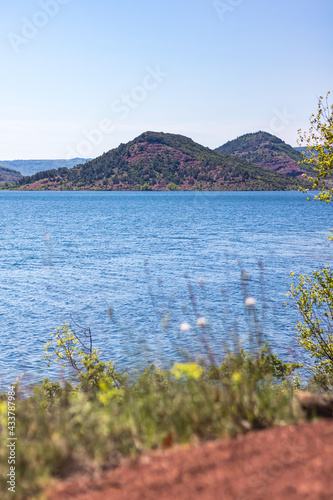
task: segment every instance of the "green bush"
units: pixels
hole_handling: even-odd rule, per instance
[[[292,296],[301,315],[303,320],[297,323],[298,343],[307,351],[314,362],[314,366],[311,366],[312,378],[309,383],[310,388],[321,389],[332,392],[333,386],[333,273],[328,265],[321,270],[314,270],[311,275],[300,275],[297,283],[292,284],[291,291],[288,295]],[[303,163],[313,169],[315,176],[304,176],[313,183],[313,189],[320,190],[319,194],[314,195],[314,199],[323,201],[328,204],[333,202],[333,104],[329,105],[329,91],[325,102],[322,96],[318,99],[318,106],[317,115],[313,114],[310,119],[310,128],[308,133],[300,133],[299,144],[306,144],[307,148],[306,153],[303,153]],[[333,236],[328,237],[332,240]]]
[[[313,374],[312,384],[316,387],[320,387],[328,391],[333,391],[333,272],[328,264],[328,266],[319,271],[313,271],[311,275],[300,275],[297,284],[293,283],[291,287],[290,296],[292,296],[304,321],[299,321],[296,326],[298,334],[298,342],[309,354],[314,361],[314,366],[310,367]]]
[[[166,189],[169,191],[173,191],[178,190],[181,188],[175,184],[176,183],[171,182],[167,184]]]

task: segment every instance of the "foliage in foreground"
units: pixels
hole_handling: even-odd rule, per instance
[[[302,321],[298,321],[296,326],[298,334],[299,343],[309,354],[314,361],[313,365],[310,369],[313,373],[312,381],[314,385],[321,389],[328,391],[333,391],[333,272],[328,264],[328,266],[319,271],[314,271],[309,275],[302,275],[298,277],[298,284],[292,283],[290,294],[293,298],[302,317]]]
[[[299,130],[299,145],[306,145],[307,149],[306,153],[303,153],[303,160],[300,165],[306,165],[313,169],[316,175],[314,177],[305,175],[303,176],[313,184],[313,189],[321,191],[313,198],[329,203],[333,200],[333,184],[332,180],[333,170],[333,104],[329,105],[328,100],[330,93],[328,91],[325,102],[322,96],[319,97],[317,114],[312,114],[310,121],[310,128],[308,132],[303,133]]]
[[[68,382],[62,384],[45,379],[42,385],[34,387],[32,395],[19,399],[16,406],[17,434],[17,485],[16,498],[38,494],[51,477],[62,477],[79,470],[83,471],[116,466],[121,457],[134,455],[147,450],[200,439],[211,439],[221,436],[238,434],[254,428],[263,428],[280,422],[293,422],[296,418],[291,404],[292,385],[288,378],[296,366],[283,363],[265,347],[254,356],[243,351],[227,356],[221,366],[206,367],[193,363],[176,363],[170,371],[165,371],[153,365],[147,368],[135,379],[131,380],[115,370],[110,372],[106,364],[96,377],[96,359],[91,357],[92,364],[86,364],[76,385]],[[0,405],[2,439],[6,439],[7,413],[7,404],[4,400]],[[6,477],[8,467],[6,446],[1,446],[0,457],[1,477]],[[81,383],[91,379],[92,372],[95,384]],[[8,492],[3,479],[2,490]]]
[[[293,298],[302,318],[296,325],[298,336],[298,343],[308,352],[314,363],[311,369],[313,374],[312,383],[316,389],[333,392],[333,273],[329,264],[321,270],[315,270],[309,275],[299,275],[297,283],[293,283],[289,295]],[[307,154],[303,152],[303,163],[314,169],[316,177],[304,176],[313,183],[313,188],[321,191],[314,196],[315,200],[323,201],[327,204],[331,204],[333,199],[333,104],[329,105],[328,100],[330,92],[328,92],[325,102],[322,96],[318,100],[318,109],[316,114],[312,114],[310,121],[310,130],[306,133],[300,133],[300,144],[307,144]],[[333,240],[332,235],[328,239]]]

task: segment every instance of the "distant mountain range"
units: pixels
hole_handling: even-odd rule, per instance
[[[310,153],[307,147],[295,147],[294,149],[302,154],[303,153],[305,153],[306,158],[311,158],[311,151]],[[315,152],[316,157],[317,157],[317,153]]]
[[[290,177],[297,178],[302,178],[303,173],[310,173],[309,167],[297,165],[303,158],[301,153],[305,148],[293,148],[277,137],[266,132],[260,131],[259,132],[246,134],[219,147],[215,151],[224,154],[233,155],[246,160],[274,172],[283,174]]]
[[[0,161],[0,166],[4,167],[20,172],[24,176],[29,176],[41,171],[61,168],[65,167],[70,168],[75,166],[79,164],[83,164],[91,159],[77,158],[67,160],[62,159],[48,160],[22,160],[4,161]]]
[[[42,190],[156,190],[276,190],[297,189],[300,185],[300,181],[290,176],[270,171],[247,160],[233,155],[221,154],[203,146],[184,136],[159,132],[145,132],[135,139],[112,150],[88,162],[69,169],[65,167],[37,173],[19,180],[13,189]],[[299,154],[290,148],[294,153],[295,158]]]

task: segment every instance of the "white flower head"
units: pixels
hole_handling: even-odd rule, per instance
[[[185,332],[190,330],[191,328],[190,324],[187,322],[182,322],[180,326],[180,330]]]
[[[199,317],[197,320],[197,325],[201,327],[205,327],[206,326],[208,322],[206,318],[204,317]]]
[[[247,297],[245,301],[245,305],[248,307],[251,307],[255,305],[256,303],[256,299],[253,297]]]

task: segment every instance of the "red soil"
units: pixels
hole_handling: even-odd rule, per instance
[[[186,446],[156,452],[142,456],[133,463],[126,463],[98,478],[80,477],[56,484],[47,498],[53,500],[202,500],[333,500],[333,419],[314,423],[305,423],[293,426],[277,427],[262,431],[254,431],[234,439],[226,439],[190,447]]]

